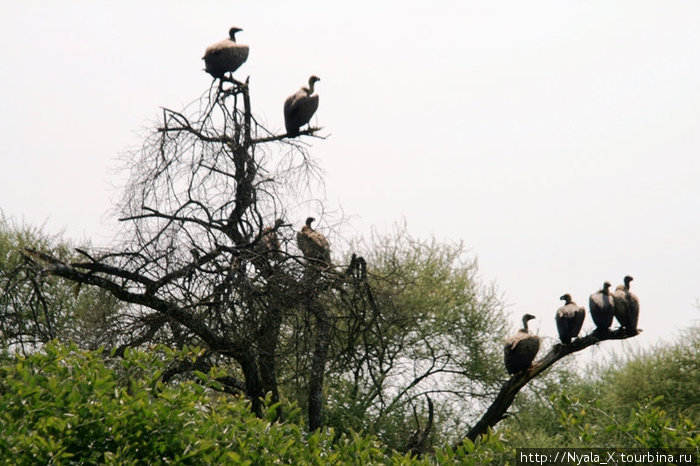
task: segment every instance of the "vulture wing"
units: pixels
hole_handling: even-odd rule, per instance
[[[570,303],[558,309],[555,318],[560,339],[563,343],[567,344],[571,342],[572,338],[577,337],[581,329],[585,315],[585,309],[576,305],[575,303]]]
[[[216,78],[222,78],[226,72],[233,72],[239,68],[248,58],[249,48],[247,45],[239,44],[229,39],[226,39],[209,46],[206,50],[203,58],[205,62],[205,70],[210,74]]]
[[[318,94],[309,96],[307,90],[303,88],[286,99],[284,106],[285,127],[289,136],[297,136],[300,128],[308,123],[318,108],[319,102],[319,98]]]
[[[304,229],[297,234],[297,242],[300,249],[306,258],[311,259],[320,260],[330,264],[330,246],[324,235],[312,229]]]
[[[626,293],[623,285],[619,285],[614,293],[614,315],[621,327],[629,328],[630,323],[628,313],[628,303]]]
[[[589,299],[589,305],[591,316],[597,328],[606,329],[611,326],[614,314],[614,299],[612,295],[604,294],[602,290],[591,295]]]

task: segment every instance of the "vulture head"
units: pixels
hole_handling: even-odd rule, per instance
[[[568,293],[567,293],[563,295],[558,299],[565,301],[566,304],[570,304],[572,302],[572,298],[570,294]]]
[[[522,319],[523,325],[523,327],[527,332],[528,326],[527,322],[530,320],[535,319],[535,316],[528,313],[527,313],[523,315]]]
[[[624,281],[625,287],[629,287],[630,282],[633,281],[633,277],[632,277],[628,275],[624,277]]]
[[[605,281],[603,285],[603,294],[609,295],[609,288],[611,287],[611,283],[607,281]]]
[[[313,93],[315,83],[321,80],[320,79],[320,78],[314,75],[310,75],[308,83],[309,83],[309,93]]]
[[[236,42],[235,35],[237,32],[241,32],[244,30],[240,28],[233,26],[235,27],[231,27],[229,31],[229,35],[230,39],[234,42]]]
[[[308,217],[305,223],[307,227],[311,228],[311,223],[315,221],[316,219],[313,217]]]

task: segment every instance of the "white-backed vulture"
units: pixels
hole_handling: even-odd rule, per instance
[[[281,259],[280,244],[277,232],[284,222],[282,219],[276,219],[274,226],[270,226],[263,229],[260,239],[254,250],[259,254],[269,254],[271,259]]]
[[[615,300],[609,289],[612,285],[607,281],[603,283],[603,288],[595,293],[590,295],[589,302],[590,314],[597,329],[601,331],[607,330],[611,326],[614,315],[614,304]]]
[[[582,327],[585,316],[585,308],[579,306],[573,301],[571,296],[568,293],[561,296],[560,299],[565,301],[565,305],[559,308],[556,313],[555,319],[561,342],[565,344],[569,344],[573,338],[577,337]]]
[[[317,109],[319,104],[319,98],[318,94],[313,95],[315,82],[321,81],[316,75],[311,75],[308,82],[309,87],[303,87],[298,91],[287,98],[284,104],[284,112],[285,126],[288,137],[295,137],[299,135],[299,131],[302,126],[308,123]]]
[[[243,30],[233,26],[229,31],[229,38],[220,41],[206,48],[204,56],[202,57],[205,62],[205,71],[215,78],[220,79],[228,72],[233,72],[239,68],[247,59],[250,48],[246,45],[236,43],[235,34]]]
[[[522,319],[523,327],[513,336],[507,339],[504,346],[504,360],[506,368],[509,374],[515,374],[529,368],[537,353],[540,347],[540,338],[536,335],[529,334],[528,327],[528,321],[536,317],[530,314],[525,314]]]
[[[627,329],[636,331],[638,322],[639,312],[639,301],[636,295],[630,292],[630,283],[634,278],[630,276],[624,276],[624,285],[618,285],[613,295],[615,300],[614,305],[614,314],[621,326]]]
[[[321,261],[328,265],[332,264],[331,263],[330,248],[329,243],[323,234],[315,230],[311,227],[311,223],[316,219],[312,217],[307,217],[305,224],[297,234],[297,243],[299,248],[307,259],[313,261]]]

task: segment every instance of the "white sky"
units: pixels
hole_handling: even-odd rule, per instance
[[[367,235],[372,227],[383,233],[405,218],[412,235],[464,242],[478,257],[483,280],[494,280],[510,305],[514,330],[524,312],[534,313],[540,335],[556,336],[553,318],[561,294],[568,291],[582,306],[606,279],[617,285],[625,274],[634,275],[633,289],[641,299],[640,336],[634,340],[645,348],[661,339],[670,340],[699,315],[700,285],[700,1],[475,2],[279,1],[174,2],[0,1],[0,208],[6,216],[99,244],[107,239],[115,221],[107,214],[121,181],[117,159],[120,153],[139,145],[139,135],[159,114],[159,106],[180,109],[207,89],[211,81],[200,58],[206,46],[226,37],[230,25],[244,28],[237,40],[250,46],[249,60],[237,73],[240,79],[250,75],[254,111],[271,130],[283,131],[282,102],[314,73],[319,76],[320,107],[315,121],[331,137],[309,142],[326,175],[326,206],[351,216],[345,236]],[[604,346],[617,349],[628,343],[608,342]],[[589,315],[583,329],[593,328]]]

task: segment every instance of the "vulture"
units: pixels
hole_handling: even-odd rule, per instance
[[[318,94],[314,95],[314,83],[321,80],[317,76],[313,75],[308,79],[309,87],[303,87],[298,91],[287,98],[284,104],[284,113],[285,125],[288,137],[295,137],[299,135],[299,131],[302,126],[308,123],[318,108],[319,102],[319,98]]]
[[[229,31],[229,38],[218,42],[206,48],[203,58],[205,62],[205,71],[215,78],[222,79],[227,72],[233,72],[239,68],[247,59],[249,51],[249,46],[236,43],[235,36],[236,33],[243,30],[233,26]]]
[[[312,217],[307,217],[305,224],[297,234],[297,243],[299,248],[307,259],[314,261],[321,261],[330,266],[331,261],[329,244],[325,236],[311,227],[311,223],[316,219]]]
[[[612,323],[614,315],[614,306],[615,300],[609,289],[611,286],[610,282],[605,281],[603,285],[603,288],[590,296],[589,303],[590,313],[597,330],[604,331],[608,329]]]
[[[630,283],[634,278],[630,276],[624,276],[624,285],[618,285],[614,294],[614,314],[621,326],[627,329],[636,331],[639,314],[639,301],[636,295],[630,292]]]
[[[558,309],[556,313],[555,319],[560,339],[563,344],[567,344],[571,343],[572,338],[577,337],[582,327],[585,316],[585,308],[579,307],[576,303],[572,301],[572,297],[568,293],[561,296],[560,299],[565,301],[565,305]]]
[[[274,226],[270,226],[263,229],[259,242],[255,247],[255,251],[259,254],[270,254],[273,259],[281,259],[280,248],[280,242],[276,231],[283,225],[284,221],[281,219],[276,219]]]
[[[523,323],[523,328],[518,331],[515,335],[506,340],[504,347],[504,360],[506,368],[509,374],[515,374],[529,368],[537,353],[540,347],[540,339],[538,336],[529,334],[528,327],[528,321],[535,318],[532,314],[525,314],[522,319]]]

